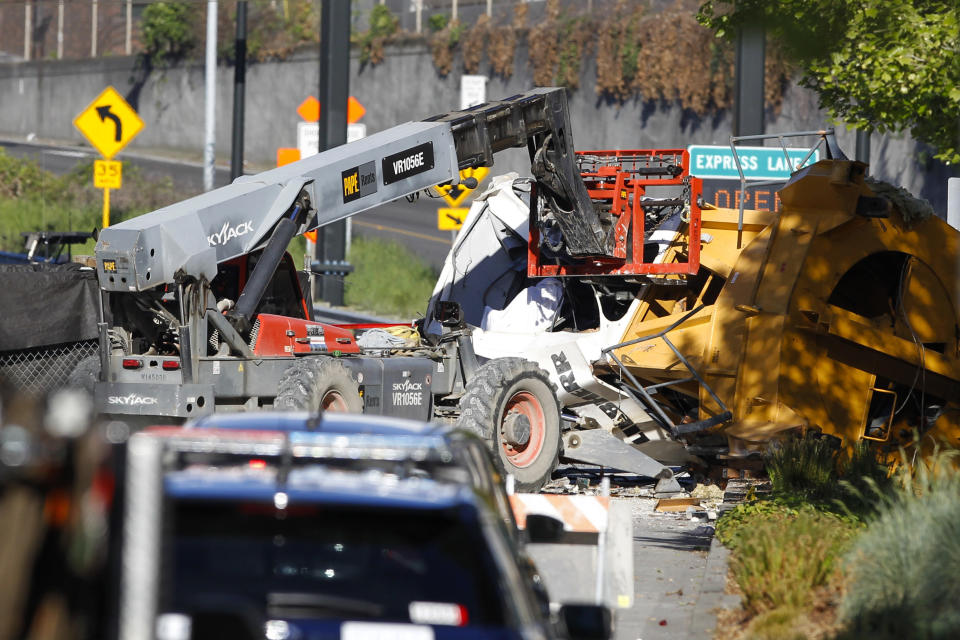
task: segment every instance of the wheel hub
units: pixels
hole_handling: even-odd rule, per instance
[[[339,392],[331,390],[326,393],[321,400],[320,406],[322,411],[338,412],[349,413],[349,409],[345,399]]]
[[[505,442],[513,447],[523,447],[530,441],[531,433],[531,426],[529,418],[525,415],[515,410],[511,410],[504,419],[502,433]]]

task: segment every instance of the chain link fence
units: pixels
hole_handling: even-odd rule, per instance
[[[65,343],[22,350],[0,352],[0,378],[4,379],[14,388],[23,393],[35,396],[40,396],[65,386],[71,374],[80,361],[87,357],[98,353],[98,340],[88,341]]]

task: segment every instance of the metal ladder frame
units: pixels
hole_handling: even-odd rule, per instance
[[[630,384],[623,384],[624,389],[640,402],[653,411],[652,417],[675,437],[705,430],[728,421],[732,419],[732,413],[679,350],[669,339],[666,334],[679,326],[706,306],[701,304],[668,327],[654,334],[634,339],[604,348],[601,352],[604,357],[613,360],[620,370],[629,380]],[[662,339],[670,348],[690,373],[691,377],[643,386],[616,355],[613,351],[658,338]],[[669,418],[653,397],[659,389],[687,382],[697,382],[721,408],[720,413],[698,422],[676,424]]]

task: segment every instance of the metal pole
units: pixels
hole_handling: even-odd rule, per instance
[[[91,57],[97,57],[98,18],[98,0],[92,0],[91,15]]]
[[[870,132],[865,130],[857,129],[856,132],[856,142],[855,159],[869,165],[870,161]]]
[[[603,528],[599,533],[596,554],[596,562],[595,603],[602,606],[604,599],[605,566],[607,539],[607,533],[610,527],[609,522],[609,504],[608,502],[607,520]],[[610,480],[609,476],[604,476],[601,481],[601,496],[609,499],[610,493]]]
[[[765,32],[761,25],[750,25],[742,28],[737,43],[735,81],[735,91],[733,136],[742,136],[764,133],[764,78]]]
[[[129,56],[132,52],[132,0],[126,0],[126,15],[125,38],[125,55]]]
[[[422,31],[422,16],[423,0],[415,0],[416,16],[416,33],[421,35]]]
[[[110,226],[110,188],[104,188],[103,191],[102,223],[102,228],[106,228]]]
[[[23,56],[24,60],[28,61],[31,59],[32,45],[32,2],[29,0],[24,4],[24,51]]]
[[[63,31],[64,9],[64,0],[58,0],[58,7],[57,30],[57,59],[62,59],[63,55]]]
[[[948,178],[947,199],[947,221],[950,226],[960,231],[960,177],[953,177]]]
[[[240,0],[237,5],[235,51],[235,75],[233,105],[233,131],[231,161],[231,182],[243,174],[244,137],[245,83],[246,51],[246,34],[247,0]]]
[[[458,0],[452,0],[451,22],[457,21],[458,17]]]
[[[207,20],[205,74],[205,108],[204,168],[204,190],[209,191],[214,187],[215,139],[216,73],[217,12],[217,0],[208,0],[207,7]]]
[[[486,14],[488,17],[492,17],[492,0],[487,0],[486,7]]]
[[[321,22],[320,78],[318,97],[321,106],[319,126],[319,152],[341,145],[346,142],[347,119],[347,104],[349,92],[350,34],[350,3],[337,0],[323,0]],[[336,263],[345,261],[346,227],[344,220],[319,228],[315,255],[318,262]],[[333,305],[343,305],[343,278],[338,275],[329,275],[316,279],[319,285],[314,300],[324,299]]]

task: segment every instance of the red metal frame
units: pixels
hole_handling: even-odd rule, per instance
[[[699,269],[701,226],[701,210],[697,204],[702,190],[702,181],[689,175],[689,153],[684,149],[664,149],[660,150],[622,150],[578,151],[577,156],[597,156],[608,159],[608,163],[598,165],[595,171],[585,171],[580,174],[593,201],[608,201],[617,220],[614,230],[614,247],[611,256],[593,257],[576,264],[559,265],[541,263],[539,233],[535,220],[531,219],[528,249],[528,275],[532,277],[594,275],[664,275],[671,274],[694,275]],[[641,200],[649,187],[681,186],[687,179],[690,185],[687,262],[649,263],[643,261],[643,246],[645,217]],[[665,163],[682,166],[682,173],[674,177],[666,172],[656,175],[644,175],[641,170],[660,166]],[[631,224],[633,229],[629,253],[627,247]]]
[[[311,345],[308,339],[308,327],[316,325],[324,327],[323,340],[326,350],[318,353],[359,353],[360,349],[354,338],[353,332],[340,326],[272,314],[261,313],[257,316],[260,326],[253,349],[255,356],[291,356],[297,353],[311,353]]]

